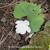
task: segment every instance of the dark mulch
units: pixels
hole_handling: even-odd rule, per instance
[[[20,0],[0,0],[0,50],[18,50],[18,47],[24,46],[23,45],[26,45],[29,44],[29,39],[26,42],[25,39],[28,34],[25,35],[18,35],[15,33],[15,22],[17,20],[12,13],[14,9],[14,6],[15,4],[14,3],[20,1]],[[41,4],[43,9],[44,8],[45,21],[47,21],[50,20],[50,0],[33,0],[34,3]],[[29,0],[26,1],[31,2]],[[43,24],[43,26],[42,27],[44,26],[45,24]],[[41,30],[43,30],[43,28]],[[44,23],[46,23],[44,22]],[[25,18],[26,19],[26,18]]]

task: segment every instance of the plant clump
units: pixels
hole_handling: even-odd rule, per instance
[[[31,32],[37,32],[41,29],[40,28],[44,21],[44,15],[43,15],[41,6],[33,3],[24,2],[20,2],[20,3],[15,5],[14,12],[13,13],[16,18],[21,19],[23,18],[21,17],[27,16],[28,20],[30,23]]]

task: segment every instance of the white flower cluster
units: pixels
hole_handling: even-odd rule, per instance
[[[31,30],[29,26],[29,21],[26,20],[22,21],[24,20],[19,20],[15,22],[16,26],[15,25],[16,31],[16,33],[20,34],[18,33],[23,34],[25,34],[27,30],[28,34],[29,32],[30,34]]]

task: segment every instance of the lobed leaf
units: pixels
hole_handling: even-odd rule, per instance
[[[28,20],[30,21],[30,25],[32,32],[36,32],[40,30],[40,28],[44,21],[44,16],[42,12],[41,6],[36,4],[24,2],[20,2],[22,3],[16,4],[14,11],[14,13],[13,13],[15,17],[21,19],[22,17],[27,16]]]

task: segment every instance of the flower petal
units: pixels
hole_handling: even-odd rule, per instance
[[[22,20],[19,20],[15,22],[15,24],[19,24],[23,22]]]
[[[29,21],[27,20],[26,20],[23,22],[27,25],[29,25]]]
[[[31,31],[30,27],[25,28],[28,30],[26,30],[29,34]]]

